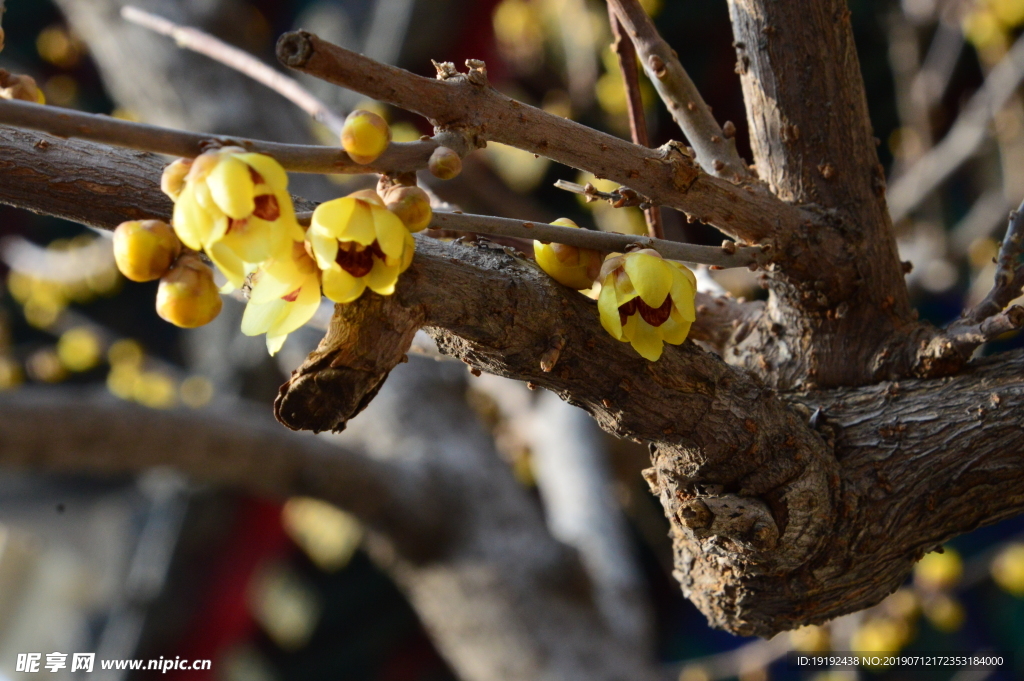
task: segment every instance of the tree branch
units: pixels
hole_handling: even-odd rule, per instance
[[[240,72],[281,95],[293,103],[315,120],[323,124],[336,134],[340,134],[344,119],[293,79],[277,71],[250,54],[218,39],[210,34],[195,28],[181,26],[162,17],[142,10],[133,6],[126,6],[121,9],[121,16],[127,21],[172,38],[178,46],[199,53]]]
[[[650,144],[636,63],[637,55],[633,44],[624,34],[622,25],[614,13],[613,7],[609,3],[608,8],[609,20],[613,36],[612,49],[617,55],[626,94],[627,109],[632,141],[641,146],[650,147]],[[654,238],[664,238],[664,230],[660,207],[652,206],[644,210],[649,235]]]
[[[674,527],[677,575],[685,590],[714,624],[740,633],[768,635],[803,623],[816,622],[877,603],[903,580],[917,556],[949,537],[1024,510],[1024,470],[1018,453],[1024,442],[1018,416],[1024,401],[1024,355],[1017,353],[979,363],[954,378],[918,380],[785,396],[786,402],[751,376],[690,344],[667,348],[660,362],[650,364],[601,330],[593,301],[553,282],[533,265],[494,248],[420,239],[415,260],[383,307],[379,296],[367,295],[338,313],[338,328],[284,388],[284,399],[317,408],[290,411],[291,426],[339,429],[363,406],[401,355],[403,340],[423,324],[443,351],[481,370],[534,383],[589,411],[607,431],[651,444],[654,465],[645,475]],[[5,173],[0,199],[74,218],[91,210],[113,225],[143,205],[170,205],[156,190],[156,161],[150,157],[78,142],[54,142],[48,150],[33,148],[26,133],[2,131],[22,146],[4,144]],[[358,365],[345,350],[361,343],[392,344],[379,363]],[[402,420],[418,414],[413,405],[397,408],[384,402],[381,413]],[[425,585],[419,597],[439,608],[433,625],[442,627],[445,610]],[[380,319],[372,325],[340,325],[373,308]],[[126,176],[135,171],[144,176],[126,193]],[[472,542],[460,556],[478,555]],[[366,374],[358,383],[350,380],[354,370]],[[478,585],[486,593],[496,592],[493,585]]]
[[[286,170],[307,173],[342,173],[347,174],[397,172],[410,172],[426,168],[431,153],[439,146],[446,146],[460,153],[468,153],[469,149],[460,135],[443,134],[436,139],[406,143],[394,143],[373,163],[364,165],[353,162],[341,148],[312,145],[297,145],[182,131],[49,106],[11,100],[0,100],[0,123],[49,133],[61,137],[86,139],[132,149],[188,158],[194,157],[215,146],[231,145],[240,146],[250,151],[273,156]]]
[[[1005,236],[998,254],[994,286],[984,299],[973,308],[962,319],[968,323],[978,323],[1001,312],[1011,301],[1020,296],[1024,285],[1024,201],[1016,211],[1011,212]]]
[[[384,65],[300,31],[286,34],[278,41],[278,55],[282,62],[292,68],[427,117],[438,129],[461,129],[479,139],[505,143],[631,187],[658,203],[681,210],[740,240],[754,243],[795,231],[806,218],[802,212],[749,185],[743,185],[702,174],[679,146],[670,144],[658,150],[647,149],[511,99],[488,87],[483,63],[472,60],[469,74],[458,74],[452,65],[441,65],[438,79],[424,78],[394,67]]]
[[[649,16],[637,0],[608,0],[608,4],[631,38],[648,77],[696,153],[696,160],[705,171],[719,177],[738,180],[750,176],[745,162],[738,155],[733,137],[724,133],[672,49],[661,37]]]

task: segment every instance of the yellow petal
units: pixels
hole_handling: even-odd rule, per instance
[[[376,238],[381,249],[388,257],[401,258],[405,245],[405,237],[409,232],[400,219],[393,213],[387,209],[374,206],[371,210],[373,216]]]
[[[614,338],[618,340],[623,340],[623,330],[620,321],[620,317],[618,309],[619,305],[615,293],[615,289],[613,285],[603,285],[598,300],[598,305],[601,324],[606,331]]]
[[[266,342],[269,354],[273,356],[282,348],[284,343],[287,338],[288,334],[282,334],[274,335],[268,334],[266,337]]]
[[[228,216],[237,219],[247,218],[255,210],[254,195],[255,187],[249,171],[249,166],[236,158],[228,156],[221,159],[206,180],[212,198],[219,208]]]
[[[626,256],[624,266],[625,271],[637,293],[646,304],[654,308],[660,307],[664,302],[672,287],[674,269],[660,258],[642,253],[631,253]]]
[[[401,261],[400,272],[406,271],[412,263],[414,258],[416,242],[411,233],[407,233],[405,239],[405,248],[403,252]]]
[[[693,322],[696,318],[695,311],[695,287],[684,273],[676,269],[673,273],[673,284],[671,293],[673,302],[673,307],[681,313],[683,319],[689,322]]]
[[[637,314],[632,316],[627,324],[630,328],[629,339],[632,346],[641,356],[650,361],[656,361],[662,356],[663,346],[661,334]]]
[[[280,278],[271,276],[266,270],[262,270],[255,275],[250,294],[250,303],[265,304],[280,298],[297,289],[300,284],[293,278]]]
[[[276,323],[271,327],[270,332],[273,335],[290,333],[303,326],[311,319],[318,309],[321,299],[320,289],[318,285],[303,286],[296,300],[287,304],[287,313],[278,319]]]
[[[312,220],[312,226],[340,240],[353,241],[365,246],[370,245],[376,237],[369,205],[364,202],[348,197],[329,201],[319,205],[314,212]]]
[[[205,211],[197,204],[193,185],[187,183],[175,204],[172,221],[175,232],[184,244],[194,250],[201,250],[204,242],[213,228],[213,222]]]
[[[217,243],[228,248],[237,255],[239,259],[247,263],[260,263],[270,258],[273,253],[272,248],[274,244],[272,239],[273,233],[271,224],[257,218],[250,218],[244,221],[236,221],[226,235]]]
[[[373,291],[381,295],[390,295],[394,293],[396,284],[398,280],[401,268],[397,265],[390,266],[379,260],[375,259],[371,271],[365,276],[366,284]]]
[[[328,298],[337,303],[348,303],[358,299],[366,288],[365,277],[356,278],[336,265],[324,271],[322,276],[323,292]]]
[[[275,192],[284,192],[288,184],[288,176],[282,166],[272,157],[256,153],[237,154],[234,158],[238,159],[254,169]]]
[[[243,285],[247,274],[245,264],[232,249],[224,245],[223,240],[208,246],[206,250],[207,254],[216,266],[234,287],[239,288]]]
[[[691,322],[684,319],[677,309],[673,309],[672,313],[669,318],[659,327],[662,337],[666,343],[678,345],[684,342],[688,335],[691,326]]]
[[[697,282],[695,274],[686,265],[679,261],[667,260],[666,262],[675,267],[686,276],[695,291],[697,287]]]
[[[311,228],[307,233],[306,237],[309,242],[318,266],[325,271],[335,266],[335,262],[339,249],[338,240],[334,237],[324,233],[321,228]]]
[[[241,323],[241,330],[245,335],[252,336],[266,333],[278,323],[280,319],[286,315],[288,303],[282,299],[278,298],[266,303],[260,303],[250,300],[246,306]]]

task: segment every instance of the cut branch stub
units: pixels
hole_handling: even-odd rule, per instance
[[[363,410],[377,393],[392,369],[403,361],[422,320],[417,310],[404,308],[392,297],[366,292],[357,304],[337,305],[326,335],[317,348],[281,388],[274,406],[275,417],[284,425],[294,430],[341,431],[346,427],[347,421]]]

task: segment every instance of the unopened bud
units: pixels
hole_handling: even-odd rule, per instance
[[[161,279],[156,300],[156,309],[160,317],[177,326],[185,328],[193,328],[204,325],[216,318],[222,308],[222,302],[210,268],[202,262],[198,255],[190,253],[179,258],[172,270]]]
[[[428,170],[436,177],[443,180],[448,180],[452,179],[460,174],[462,169],[462,161],[458,154],[452,150],[446,147],[438,147],[431,155],[428,162]]]
[[[185,180],[193,164],[193,159],[179,158],[174,161],[164,169],[161,179],[161,190],[170,198],[174,201],[176,201],[184,186]]]
[[[32,77],[25,75],[15,75],[0,69],[0,98],[11,100],[20,100],[40,104],[45,104],[45,97]]]
[[[123,222],[118,226],[113,235],[113,250],[117,266],[124,276],[133,281],[142,282],[158,279],[167,274],[181,250],[181,243],[171,227],[167,223],[157,220]]]
[[[386,149],[391,139],[391,131],[386,121],[377,114],[364,110],[355,110],[348,115],[344,123],[341,134],[341,143],[343,148],[356,163],[367,164],[378,158]]]
[[[423,230],[429,225],[432,218],[432,210],[429,197],[423,189],[413,186],[397,186],[385,195],[385,204],[388,210],[398,216],[409,231],[414,233]]]

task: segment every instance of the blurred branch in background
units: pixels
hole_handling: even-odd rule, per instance
[[[902,174],[891,181],[887,195],[890,213],[894,222],[898,222],[906,217],[945,180],[978,150],[987,137],[988,124],[1011,98],[1024,78],[1024,38],[1017,40],[1004,59],[991,70],[982,87],[973,95],[948,133],[935,147],[922,156]]]
[[[323,124],[336,134],[340,134],[344,119],[302,87],[298,82],[262,62],[248,53],[232,46],[198,29],[178,25],[160,16],[143,11],[136,7],[130,5],[122,7],[121,16],[127,21],[172,38],[178,46],[202,54],[239,72],[275,91],[296,105],[316,121]]]

